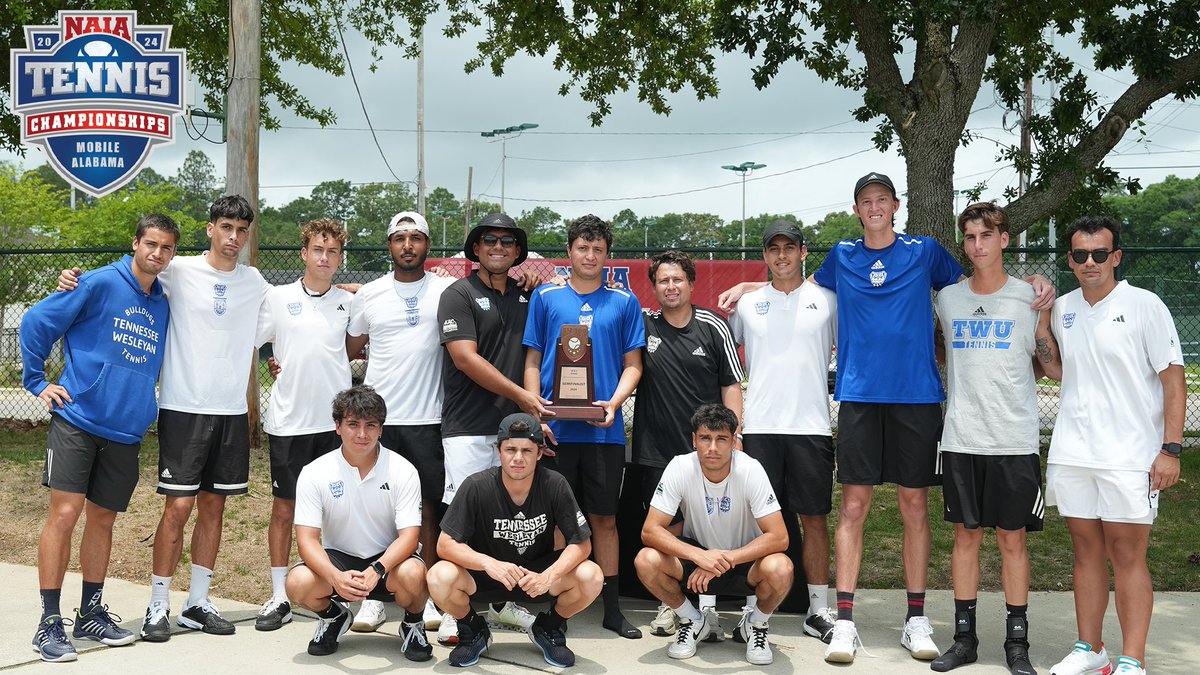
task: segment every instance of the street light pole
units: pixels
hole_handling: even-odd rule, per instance
[[[446,220],[447,216],[455,216],[459,214],[456,210],[436,209],[432,212],[436,215],[442,216],[442,248],[445,249],[447,245],[447,238],[446,240],[447,233]]]
[[[533,123],[523,123],[521,124],[501,129],[494,129],[490,131],[485,131],[480,133],[481,137],[489,138],[494,142],[498,139],[502,144],[501,187],[501,211],[504,211],[505,201],[506,163],[507,158],[506,147],[507,140],[518,137],[525,131],[536,128],[540,125]]]
[[[746,179],[754,170],[765,168],[765,164],[756,163],[752,161],[748,161],[738,165],[724,165],[720,168],[740,174],[742,183],[742,214],[741,225],[740,246],[743,250],[740,257],[745,260],[746,230]]]

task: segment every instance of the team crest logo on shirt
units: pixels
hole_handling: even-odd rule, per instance
[[[227,284],[214,284],[214,294],[218,297],[225,297],[227,290]]]
[[[580,315],[578,318],[578,323],[582,325],[590,327],[592,324],[593,315]]]
[[[663,341],[659,337],[651,335],[647,337],[647,351],[650,353],[654,353],[661,343]]]
[[[418,325],[420,321],[420,314],[419,310],[413,309],[407,309],[406,314],[407,326],[414,327]]]
[[[874,287],[881,287],[887,278],[887,274],[883,264],[879,259],[871,267],[871,271],[869,277],[870,281]]]
[[[328,483],[329,489],[333,497],[337,499],[344,495],[344,482],[341,480]]]
[[[227,299],[219,297],[214,299],[214,312],[216,316],[223,316],[227,309]]]
[[[1076,314],[1073,312],[1069,313],[1064,313],[1062,318],[1064,329],[1068,329],[1071,328],[1074,322]]]
[[[475,301],[480,307],[482,310],[486,311],[490,310],[490,299],[485,297],[486,298],[476,298]]]
[[[755,304],[755,310],[758,315],[764,315],[768,314],[770,306],[770,301],[762,301]]]
[[[298,316],[302,311],[302,304],[298,302],[294,303],[288,303],[287,306],[288,312],[293,316]]]
[[[442,330],[443,334],[448,334],[457,331],[458,327],[456,321],[453,319],[446,319],[442,325]]]

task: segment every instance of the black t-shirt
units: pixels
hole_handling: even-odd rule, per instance
[[[458,280],[441,294],[438,312],[442,346],[456,340],[476,341],[478,353],[508,378],[519,385],[523,382],[524,350],[522,339],[527,316],[529,293],[518,288],[514,279],[509,278],[504,295],[486,286],[474,271],[466,278]],[[444,394],[441,425],[442,437],[494,435],[503,417],[518,411],[515,403],[482,387],[456,367],[448,351],[443,349],[443,380]]]
[[[632,439],[632,457],[635,464],[664,468],[674,456],[692,451],[690,419],[701,404],[722,402],[721,388],[742,382],[744,372],[730,328],[723,318],[710,310],[694,306],[692,319],[682,329],[674,327],[657,311],[643,314],[648,341],[643,351],[643,373],[637,388]]]
[[[471,475],[460,486],[441,523],[441,530],[456,541],[467,544],[474,550],[502,561],[517,564],[534,561],[554,552],[554,527],[562,532],[568,545],[581,543],[590,537],[591,531],[565,478],[557,472],[538,465],[535,471],[532,487],[524,505],[514,505],[502,481],[501,468],[495,467]]]

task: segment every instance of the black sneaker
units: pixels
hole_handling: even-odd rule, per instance
[[[831,641],[835,622],[835,615],[828,609],[826,609],[808,616],[805,620],[803,628],[803,632],[808,635],[817,638],[827,645]]]
[[[135,641],[136,637],[132,632],[116,624],[122,620],[120,616],[109,612],[107,605],[94,607],[85,615],[80,615],[77,608],[73,635],[74,639],[85,639],[97,641],[108,646],[121,646],[130,644]]]
[[[324,618],[318,615],[318,621],[314,635],[307,648],[309,654],[315,656],[325,656],[335,653],[339,646],[340,639],[349,629],[352,619],[352,615],[344,604],[332,599],[330,601],[341,610],[339,614],[332,618]]]
[[[188,607],[177,617],[177,625],[186,628],[216,635],[231,635],[235,633],[235,625],[220,616],[219,611],[211,602],[205,602],[205,604]]]
[[[566,645],[566,638],[561,628],[550,629],[545,626],[547,616],[543,613],[537,616],[528,633],[531,641],[541,649],[544,659],[549,665],[560,668],[572,667],[575,662],[575,655]]]
[[[421,662],[429,660],[432,656],[432,648],[425,636],[425,625],[423,620],[415,622],[401,622],[400,635],[403,639],[402,650],[405,657],[410,661]]]
[[[1030,644],[1024,640],[1007,639],[1004,645],[1006,659],[1011,675],[1037,675],[1037,671],[1033,667],[1031,663],[1028,650]]]
[[[147,609],[144,621],[140,631],[140,637],[146,642],[165,642],[169,640],[171,635],[169,617],[169,606],[164,603],[152,603]]]
[[[264,603],[256,617],[255,624],[255,629],[259,631],[274,631],[293,620],[290,603],[286,600],[281,600],[273,597]]]
[[[932,661],[930,667],[934,672],[946,672],[967,664],[977,662],[977,651],[978,639],[969,634],[955,634],[955,641],[947,651]]]
[[[465,667],[478,663],[481,655],[490,646],[492,639],[491,634],[485,623],[479,621],[482,625],[476,629],[464,621],[459,621],[458,626],[458,644],[451,652],[449,656],[450,666]]]
[[[60,662],[73,661],[77,659],[77,653],[71,642],[66,635],[65,628],[66,622],[60,615],[51,615],[40,623],[32,641],[32,648],[38,652],[42,660],[50,662]]]

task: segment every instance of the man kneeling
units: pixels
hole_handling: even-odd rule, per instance
[[[332,407],[336,430],[343,443],[340,448],[319,457],[303,468],[297,480],[295,518],[296,539],[301,562],[287,574],[286,589],[291,602],[317,613],[318,623],[307,653],[316,656],[333,654],[353,619],[344,601],[393,600],[406,611],[401,630],[403,655],[411,661],[427,661],[433,652],[426,639],[422,613],[427,597],[424,564],[417,552],[421,520],[421,494],[418,474],[412,464],[399,455],[382,448],[379,442],[387,414],[384,401],[371,387],[358,385],[336,395]]]
[[[764,469],[758,461],[734,449],[737,416],[719,403],[700,406],[691,419],[695,452],[677,456],[668,464],[655,491],[642,532],[643,547],[634,562],[643,585],[676,613],[682,622],[667,655],[678,660],[694,656],[697,643],[716,629],[683,594],[682,585],[695,594],[756,595],[756,608],[746,608],[734,634],[735,641],[746,643],[746,660],[753,665],[769,665],[774,658],[768,641],[768,622],[771,614],[791,589],[794,566],[784,553],[789,544],[780,506]],[[675,513],[682,513],[684,526],[682,539],[668,530]]]
[[[565,642],[565,620],[586,608],[599,594],[604,580],[600,567],[587,559],[591,551],[591,532],[564,477],[539,465],[544,443],[540,424],[531,416],[518,412],[502,419],[497,435],[500,466],[475,473],[462,482],[442,521],[437,553],[441,560],[428,571],[428,586],[433,602],[457,620],[459,643],[449,656],[450,665],[463,667],[475,664],[492,641],[485,620],[471,607],[471,601],[490,602],[509,600],[532,603],[547,595],[552,603],[548,611],[539,613],[528,634],[551,666],[566,667],[573,665],[576,658]],[[559,553],[554,550],[554,528],[560,529],[567,544]]]

